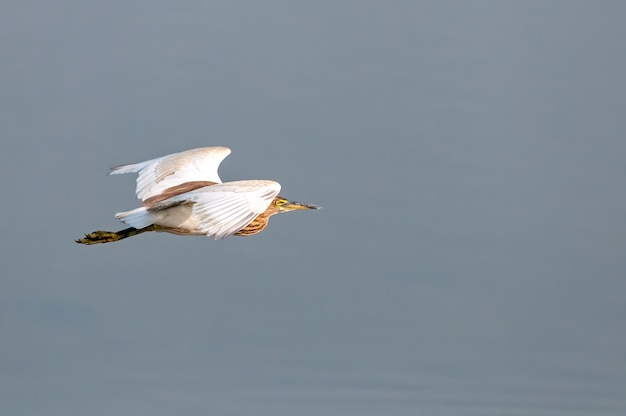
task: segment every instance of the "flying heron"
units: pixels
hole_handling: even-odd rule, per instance
[[[135,164],[122,165],[111,168],[109,175],[131,173],[138,173],[136,194],[142,206],[126,212],[117,213],[115,217],[131,227],[117,232],[105,231],[94,231],[75,241],[87,245],[112,242],[150,231],[165,232],[181,235],[205,235],[219,240],[232,235],[247,236],[259,233],[267,226],[270,217],[275,214],[296,210],[318,209],[318,206],[288,200],[278,195],[281,188],[279,183],[268,180],[245,180],[222,183],[217,172],[220,164],[232,151],[227,147],[206,147],[181,152]]]

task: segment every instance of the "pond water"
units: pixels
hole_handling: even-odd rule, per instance
[[[3,36],[1,182],[5,205],[0,240],[3,269],[0,294],[0,400],[4,414],[19,415],[417,415],[626,415],[626,283],[625,162],[626,32],[622,4],[576,1],[424,2],[123,2],[50,4],[38,0],[0,5]],[[72,240],[95,229],[122,229],[112,214],[134,208],[134,177],[105,177],[108,167],[211,144],[233,148],[220,171],[223,180],[272,179],[281,182],[284,197],[324,206],[323,210],[275,216],[264,233],[248,238],[210,239],[147,234],[113,244],[89,247],[76,245]]]

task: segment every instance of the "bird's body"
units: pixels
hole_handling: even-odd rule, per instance
[[[110,174],[138,173],[136,193],[142,206],[133,210],[116,214],[117,218],[132,227],[118,232],[96,231],[76,241],[83,244],[94,244],[114,241],[149,231],[166,232],[181,235],[204,235],[219,239],[234,235],[246,236],[256,234],[265,228],[271,216],[278,213],[301,209],[317,209],[317,206],[290,201],[278,196],[281,187],[277,182],[266,180],[248,180],[222,183],[216,171],[223,159],[230,154],[230,149],[223,147],[208,147],[190,150],[135,164],[123,165],[112,168]]]

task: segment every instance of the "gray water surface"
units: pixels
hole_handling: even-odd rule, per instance
[[[2,56],[0,67],[0,172],[3,207],[0,222],[0,410],[6,415],[597,415],[626,415],[626,225],[624,221],[626,165],[626,32],[624,3],[575,1],[374,2],[370,1],[264,2],[161,1],[53,2],[35,0],[0,4]],[[233,148],[220,171],[223,180],[272,179],[281,183],[283,196],[324,206],[323,210],[277,216],[259,236],[215,240],[147,233],[118,243],[87,247],[72,240],[96,229],[123,229],[113,214],[136,207],[133,176],[106,177],[107,168],[211,144]]]

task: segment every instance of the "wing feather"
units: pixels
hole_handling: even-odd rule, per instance
[[[249,224],[260,214],[264,212],[280,191],[280,186],[277,182],[264,180],[246,180],[217,184],[205,187],[170,198],[156,205],[152,210],[166,209],[178,203],[193,202],[192,214],[196,221],[201,232],[216,239],[221,239],[234,234]]]
[[[109,175],[129,173],[138,173],[136,195],[142,202],[153,196],[159,195],[166,189],[189,182],[198,181],[208,181],[218,183],[222,182],[218,174],[219,165],[232,151],[225,147],[204,147],[181,152],[139,163],[118,166],[111,168]]]

